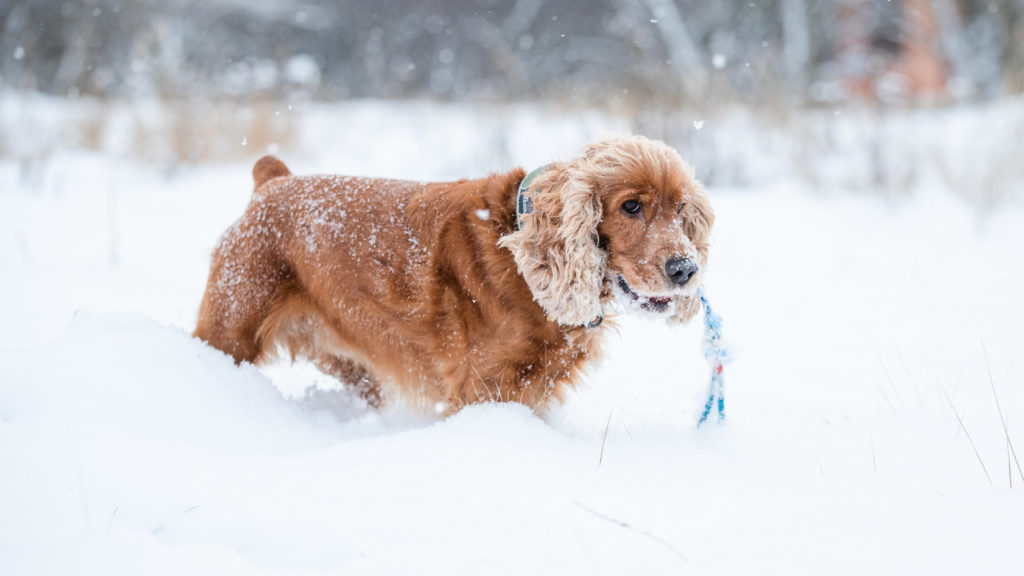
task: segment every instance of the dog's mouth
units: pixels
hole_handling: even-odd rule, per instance
[[[638,304],[641,309],[651,312],[660,313],[667,311],[672,303],[672,298],[667,296],[661,297],[650,297],[642,296],[633,290],[622,275],[619,273],[617,281],[619,287],[627,297]]]

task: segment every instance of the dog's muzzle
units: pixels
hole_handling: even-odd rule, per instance
[[[642,297],[631,289],[624,277],[620,274],[618,277],[618,284],[620,288],[627,296],[633,300],[638,301],[641,308],[650,312],[654,312],[659,313],[667,310],[672,300],[670,297]]]

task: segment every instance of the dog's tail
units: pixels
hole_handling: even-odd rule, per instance
[[[258,160],[253,168],[252,173],[256,189],[260,188],[267,181],[277,177],[290,176],[291,172],[283,162],[274,156],[268,155]]]

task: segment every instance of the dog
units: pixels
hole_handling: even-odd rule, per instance
[[[396,400],[448,415],[471,403],[514,400],[540,412],[562,399],[565,391],[579,381],[582,368],[599,355],[602,336],[613,322],[604,319],[614,307],[685,323],[701,310],[696,290],[702,281],[715,214],[692,168],[668,145],[638,135],[594,141],[576,159],[547,165],[528,174],[522,168],[480,179],[435,183],[341,176],[294,176],[278,158],[265,156],[253,166],[255,191],[244,215],[225,232],[215,249],[194,335],[240,362],[261,363],[282,353],[303,358],[352,387],[374,408]]]

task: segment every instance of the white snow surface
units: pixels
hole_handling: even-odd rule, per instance
[[[767,188],[710,188],[717,218],[706,289],[735,355],[725,371],[728,424],[694,428],[709,376],[700,353],[700,325],[674,331],[657,322],[624,317],[609,335],[605,357],[566,402],[541,418],[515,403],[473,406],[443,421],[395,406],[378,413],[308,366],[236,367],[227,356],[189,337],[208,272],[208,256],[220,233],[240,215],[251,193],[250,162],[185,167],[173,173],[111,156],[61,150],[36,165],[0,157],[0,574],[56,574],[1021,574],[1024,559],[1024,486],[1006,437],[1024,457],[1024,374],[1022,366],[1024,210],[1010,205],[984,214],[939,188],[902,197],[842,194],[781,181]],[[459,150],[488,144],[473,142],[473,119],[448,127],[457,147],[397,155],[384,130],[375,142],[361,137],[361,162],[295,158],[294,164],[314,172],[345,170],[422,179],[480,176],[495,168],[459,162]],[[586,141],[572,132],[546,141],[545,158],[523,151],[524,164],[569,157]],[[548,127],[538,124],[523,142],[540,141]],[[366,104],[364,124],[375,127],[374,107]]]

